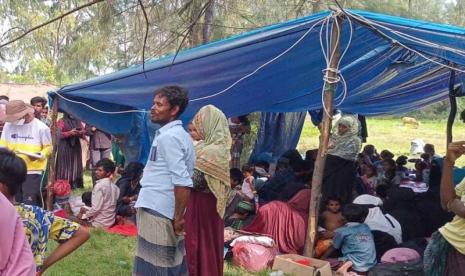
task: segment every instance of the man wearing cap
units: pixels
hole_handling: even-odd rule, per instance
[[[16,201],[30,205],[34,205],[43,207],[43,202],[41,199],[41,191],[40,187],[42,174],[46,168],[47,160],[52,148],[50,129],[42,122],[34,117],[34,108],[20,100],[14,100],[6,103],[6,110],[5,123],[0,140],[0,147],[5,147],[15,152],[26,162],[28,173],[25,181],[21,186],[20,190],[16,196]]]

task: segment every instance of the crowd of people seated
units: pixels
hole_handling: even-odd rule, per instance
[[[429,262],[430,258],[423,259],[430,237],[447,230],[455,213],[445,211],[441,205],[440,188],[444,163],[444,158],[435,153],[434,145],[426,144],[420,156],[411,158],[401,155],[396,157],[391,151],[384,149],[379,154],[375,146],[367,144],[361,149],[360,139],[357,135],[357,123],[351,116],[343,117],[338,122],[330,141],[323,182],[321,211],[319,221],[318,241],[315,250],[316,257],[330,260],[335,269],[341,267],[345,261],[350,261],[351,270],[362,275],[376,269],[389,258],[388,264],[406,260],[396,256],[398,251],[401,256],[408,255],[407,261],[414,267],[423,267],[423,261]],[[273,238],[281,253],[302,253],[306,234],[312,173],[317,150],[307,150],[305,159],[295,150],[289,150],[279,158],[274,173],[268,172],[269,164],[263,161],[248,165],[241,175],[239,169],[231,169],[231,187],[239,193],[237,200],[231,199],[225,225],[248,232],[262,234]],[[255,201],[241,195],[244,188],[237,188],[242,185],[252,184]],[[456,266],[450,265],[452,271],[458,271]],[[444,259],[441,267],[446,267]],[[463,262],[455,259],[450,262]],[[465,239],[460,238],[464,245]]]
[[[318,232],[315,250],[316,257],[329,260],[334,269],[349,269],[358,274],[366,274],[382,263],[400,261],[399,256],[408,256],[401,261],[410,261],[413,266],[423,262],[428,275],[464,275],[465,231],[464,180],[454,188],[453,167],[455,160],[465,152],[464,144],[452,143],[445,158],[437,155],[433,145],[425,144],[422,155],[410,158],[404,155],[396,156],[386,148],[379,153],[373,144],[362,147],[357,118],[343,115],[337,122],[329,141],[323,180]],[[0,199],[18,203],[15,207],[31,246],[37,272],[42,273],[51,265],[77,248],[89,238],[87,227],[109,228],[116,224],[136,224],[137,203],[142,186],[144,165],[134,162],[118,169],[117,164],[108,158],[112,147],[109,135],[67,114],[58,122],[57,183],[68,183],[69,189],[56,185],[48,188],[55,196],[56,203],[65,209],[67,218],[62,218],[43,209],[42,190],[31,190],[46,171],[46,158],[51,148],[49,131],[43,109],[46,102],[35,98],[31,103],[34,107],[16,101],[7,106],[8,121],[4,126],[0,146],[11,149],[0,149],[0,167],[12,175],[0,175],[0,191],[6,199]],[[186,211],[186,239],[189,270],[201,275],[208,266],[208,259],[199,251],[192,250],[199,244],[202,251],[222,244],[221,230],[226,227],[273,238],[280,253],[303,253],[307,231],[312,180],[317,150],[308,150],[303,157],[297,150],[291,149],[282,154],[273,165],[263,159],[239,167],[243,135],[249,131],[249,123],[246,119],[228,121],[223,113],[211,104],[200,110],[189,126],[189,133],[195,146],[196,162],[191,179],[193,186]],[[86,166],[82,141],[86,136],[91,138],[93,188],[78,199],[83,203],[77,211],[67,206],[71,189],[83,188],[83,171]],[[13,141],[9,141],[7,133],[20,130],[24,124],[37,125],[37,140],[43,141],[36,153],[27,152]],[[46,258],[48,239],[59,241],[60,246]],[[215,258],[222,259],[219,250],[215,250]],[[231,137],[230,127],[237,132]],[[217,271],[222,271],[222,266],[218,265]]]

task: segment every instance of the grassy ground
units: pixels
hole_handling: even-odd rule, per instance
[[[445,154],[446,146],[446,121],[422,121],[417,129],[407,126],[403,126],[400,118],[381,119],[379,118],[367,118],[368,132],[368,136],[367,143],[375,145],[379,153],[384,149],[388,149],[397,156],[401,155],[405,155],[409,156],[410,142],[415,139],[421,139],[426,143],[435,144],[436,152],[441,155]],[[298,150],[303,153],[308,149],[318,148],[318,139],[319,133],[317,128],[313,126],[308,119],[305,123],[301,138],[298,145]],[[454,125],[453,132],[454,141],[465,140],[465,124],[457,120]],[[457,166],[465,166],[465,158],[458,159]]]
[[[65,275],[69,276],[100,275],[130,275],[131,273],[135,242],[135,238],[127,238],[116,235],[106,233],[99,230],[93,230],[91,238],[86,244],[71,255],[49,269],[45,275],[54,275],[58,276]],[[374,144],[379,152],[383,149],[389,149],[397,155],[404,154],[409,156],[410,141],[416,138],[423,139],[425,142],[435,144],[438,154],[444,154],[445,150],[445,121],[429,121],[421,122],[420,127],[416,129],[406,127],[402,125],[400,119],[375,119],[369,118],[367,122],[369,133],[368,143]],[[301,152],[318,147],[318,130],[307,120],[298,147]],[[251,275],[242,270],[225,263],[225,275],[232,276]],[[465,126],[458,121],[454,129],[455,140],[465,140]],[[85,178],[86,188],[75,192],[76,194],[80,194],[85,190],[91,190],[90,174],[86,173]],[[458,165],[465,166],[465,158],[458,162]],[[265,271],[255,275],[268,275],[269,273]],[[56,244],[52,244],[51,248],[55,248]]]

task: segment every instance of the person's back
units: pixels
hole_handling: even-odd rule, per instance
[[[343,215],[347,221],[346,225],[336,230],[335,229],[336,234],[333,240],[333,247],[342,251],[344,261],[351,261],[353,264],[353,270],[360,272],[366,272],[376,265],[376,256],[374,240],[370,229],[366,224],[362,223],[365,215],[363,207],[355,204],[349,204],[343,207]]]

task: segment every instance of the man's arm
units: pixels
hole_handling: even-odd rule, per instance
[[[68,239],[59,243],[58,247],[45,259],[40,273],[37,275],[42,275],[43,272],[52,265],[65,257],[74,251],[78,248],[89,239],[90,235],[89,230],[85,227],[80,226],[74,233],[71,238]],[[61,234],[50,233],[51,237],[59,240],[59,237],[55,235],[59,235]],[[68,222],[63,225],[70,225]],[[61,228],[58,232],[62,232]]]
[[[103,192],[99,186],[95,186],[94,189],[95,189],[92,193],[92,200],[91,198],[92,205],[90,209],[88,211],[87,209],[86,215],[88,218],[93,217],[100,213],[102,208],[103,208]]]
[[[464,203],[457,198],[453,184],[453,168],[456,160],[465,153],[465,141],[458,142],[454,142],[449,144],[443,166],[443,172],[441,180],[440,190],[441,206],[445,209],[449,210],[453,212],[457,215],[461,217],[465,218],[465,207]]]
[[[174,216],[173,225],[174,230],[177,235],[183,235],[184,233],[184,216],[188,201],[190,196],[191,188],[182,186],[175,186],[174,190],[175,196],[175,212]]]
[[[183,148],[183,145],[179,137],[171,136],[159,136],[157,149],[166,161],[173,185],[174,185],[175,203],[175,212],[173,220],[173,227],[176,234],[183,234],[184,228],[184,215],[190,195],[190,190],[193,185],[191,177],[189,173]]]

